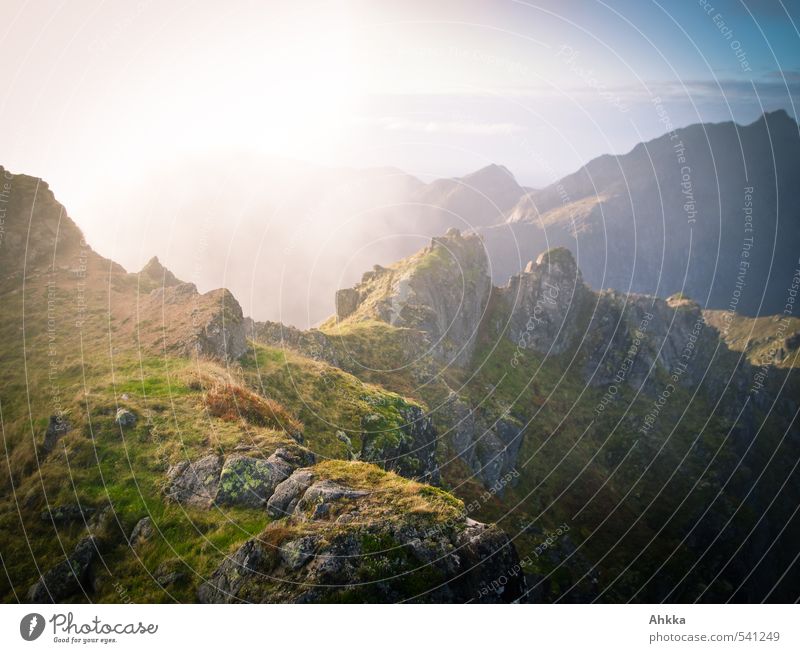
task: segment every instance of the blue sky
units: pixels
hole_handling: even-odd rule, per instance
[[[702,121],[754,121],[764,110],[786,109],[793,117],[800,87],[800,13],[797,2],[651,2],[647,0],[612,2],[460,2],[439,4],[434,12],[422,9],[430,28],[417,33],[409,55],[453,73],[450,92],[408,94],[394,99],[397,116],[396,129],[434,139],[430,156],[455,170],[458,161],[476,164],[493,156],[511,168],[524,182],[538,185],[575,168],[587,159],[605,152],[622,152],[665,131],[652,102],[657,96],[675,127]],[[464,135],[447,129],[448,120],[462,125]],[[436,22],[451,17],[446,26]],[[401,115],[417,117],[402,122]],[[417,142],[408,149],[419,151]]]

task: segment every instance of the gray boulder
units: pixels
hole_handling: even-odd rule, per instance
[[[358,490],[344,486],[327,479],[323,479],[314,482],[311,486],[306,489],[302,496],[297,502],[293,512],[294,515],[314,520],[327,518],[332,515],[332,508],[335,503],[352,501],[368,495],[368,490]]]
[[[182,504],[195,507],[209,508],[212,504],[256,508],[263,507],[281,482],[289,478],[294,470],[301,466],[313,464],[315,460],[313,453],[300,447],[292,449],[281,447],[266,459],[240,454],[231,455],[226,458],[212,454],[194,462],[183,461],[172,467],[167,473],[168,481],[165,493],[168,498]]]
[[[274,492],[267,502],[267,510],[273,517],[278,518],[291,514],[294,510],[301,497],[314,481],[314,475],[312,471],[307,469],[298,469],[291,476],[277,486]]]
[[[136,423],[137,419],[136,415],[129,410],[121,407],[117,410],[115,418],[115,422],[119,425],[123,427],[128,427],[132,426]]]
[[[198,591],[198,600],[202,603],[235,603],[248,601],[247,586],[253,575],[257,575],[270,557],[263,544],[256,540],[248,540],[232,555],[226,558],[214,573],[212,579],[202,584]]]
[[[237,505],[249,507],[262,507],[272,494],[279,483],[284,480],[291,474],[292,468],[288,463],[281,458],[274,455],[267,460],[239,455],[227,458],[222,468],[217,491],[215,497],[215,503],[222,505]]]
[[[193,463],[182,461],[168,470],[168,485],[165,493],[167,498],[188,506],[204,508],[210,507],[216,495],[218,487],[223,464],[222,458],[217,455],[209,455]]]
[[[279,552],[281,562],[290,570],[295,571],[299,569],[309,562],[314,556],[314,552],[320,540],[318,536],[307,536],[294,540],[292,540],[281,545]]]
[[[93,592],[93,582],[92,565],[98,555],[98,542],[94,536],[89,536],[80,541],[70,556],[50,569],[30,588],[27,598],[31,603],[55,603],[63,601],[82,592],[87,594]]]
[[[155,534],[155,530],[151,517],[144,517],[137,522],[129,537],[129,542],[131,546],[135,546],[151,538]]]

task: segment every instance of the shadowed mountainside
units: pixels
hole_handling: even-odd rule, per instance
[[[516,273],[517,247],[527,257],[552,247],[566,246],[575,254],[587,282],[594,287],[666,296],[681,291],[708,309],[732,309],[747,316],[782,313],[798,262],[800,246],[800,195],[797,184],[800,167],[800,134],[797,123],[783,111],[775,111],[744,127],[732,122],[690,125],[638,146],[622,156],[604,155],[546,188],[527,194],[507,214],[507,224],[483,229],[497,280]]]
[[[374,268],[336,296],[337,314],[312,331],[248,319],[226,289],[200,294],[153,259],[136,275],[93,252],[43,181],[9,174],[2,251],[0,370],[5,378],[0,399],[5,446],[0,551],[7,574],[0,586],[4,599],[120,601],[119,584],[134,601],[274,601],[778,601],[793,598],[799,571],[792,565],[798,539],[797,349],[784,350],[779,366],[751,360],[734,327],[721,334],[697,303],[679,294],[666,299],[590,289],[572,254],[562,247],[543,252],[499,287],[491,283],[485,242],[453,228],[404,260]],[[776,321],[748,326],[772,332]]]

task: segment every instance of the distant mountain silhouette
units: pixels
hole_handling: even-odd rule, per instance
[[[740,126],[732,122],[693,125],[638,145],[625,155],[598,157],[576,172],[543,189],[528,193],[508,212],[506,224],[481,229],[490,252],[495,279],[505,279],[519,268],[519,263],[551,247],[565,246],[575,254],[587,282],[596,287],[668,296],[680,290],[708,308],[733,309],[747,315],[781,313],[800,253],[800,140],[797,123],[783,110],[765,114],[751,125]]]
[[[796,122],[781,110],[744,127],[732,123],[692,125],[639,145],[626,155],[598,157],[574,173],[538,191],[520,185],[505,166],[492,164],[464,176],[424,182],[395,168],[329,168],[285,160],[261,161],[226,159],[171,175],[155,176],[141,191],[159,198],[148,215],[150,225],[170,225],[158,238],[154,227],[143,231],[141,217],[123,197],[105,209],[115,217],[116,250],[102,246],[128,269],[140,269],[145,262],[136,253],[155,254],[180,279],[193,279],[201,291],[226,286],[242,301],[245,312],[260,320],[275,320],[305,328],[317,324],[334,312],[334,291],[357,284],[364,270],[405,258],[451,228],[483,235],[493,282],[500,286],[544,251],[558,246],[570,249],[590,286],[668,297],[679,290],[710,310],[733,308],[746,315],[782,312],[800,248],[800,177],[800,139]],[[752,187],[752,232],[745,232],[745,187]],[[752,235],[745,275],[740,275],[743,249]],[[210,194],[204,191],[221,168],[227,172]]]
[[[421,228],[430,236],[443,232],[452,227],[466,229],[489,226],[505,220],[505,214],[515,206],[530,190],[519,185],[510,171],[504,166],[492,164],[461,178],[439,179],[419,188],[413,199],[424,205]]]

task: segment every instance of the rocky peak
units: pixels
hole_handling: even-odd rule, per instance
[[[423,333],[429,349],[437,359],[460,365],[466,364],[471,358],[479,325],[489,298],[491,283],[488,272],[488,261],[481,238],[475,235],[462,235],[458,229],[450,229],[442,236],[434,237],[428,247],[390,268],[375,269],[360,285],[336,293],[337,317],[341,320],[353,315],[385,321],[395,326],[409,328]]]
[[[496,164],[491,164],[463,177],[461,181],[483,192],[491,191],[495,192],[499,190],[520,189],[513,174],[504,166]]]
[[[166,287],[178,285],[182,283],[173,273],[161,264],[157,256],[153,256],[142,269],[139,273],[140,280],[146,280],[160,286]]]
[[[503,299],[510,314],[509,333],[511,339],[523,349],[533,349],[541,353],[560,353],[566,349],[577,329],[576,313],[580,304],[591,293],[583,282],[582,276],[570,251],[564,248],[555,248],[540,254],[534,262],[530,260],[523,272],[511,278],[506,286],[499,289],[498,295]]]
[[[799,128],[795,120],[783,109],[779,109],[771,112],[764,112],[761,118],[772,129],[776,127],[793,130],[796,135]]]
[[[536,260],[536,266],[540,268],[545,267],[547,275],[572,277],[574,280],[580,276],[580,271],[570,249],[562,247],[558,247],[546,251],[540,254]]]
[[[25,269],[27,274],[74,263],[74,253],[80,248],[90,251],[83,241],[83,235],[62,204],[58,202],[48,184],[41,179],[32,176],[12,173],[0,166],[0,245],[0,261],[4,273]]]

